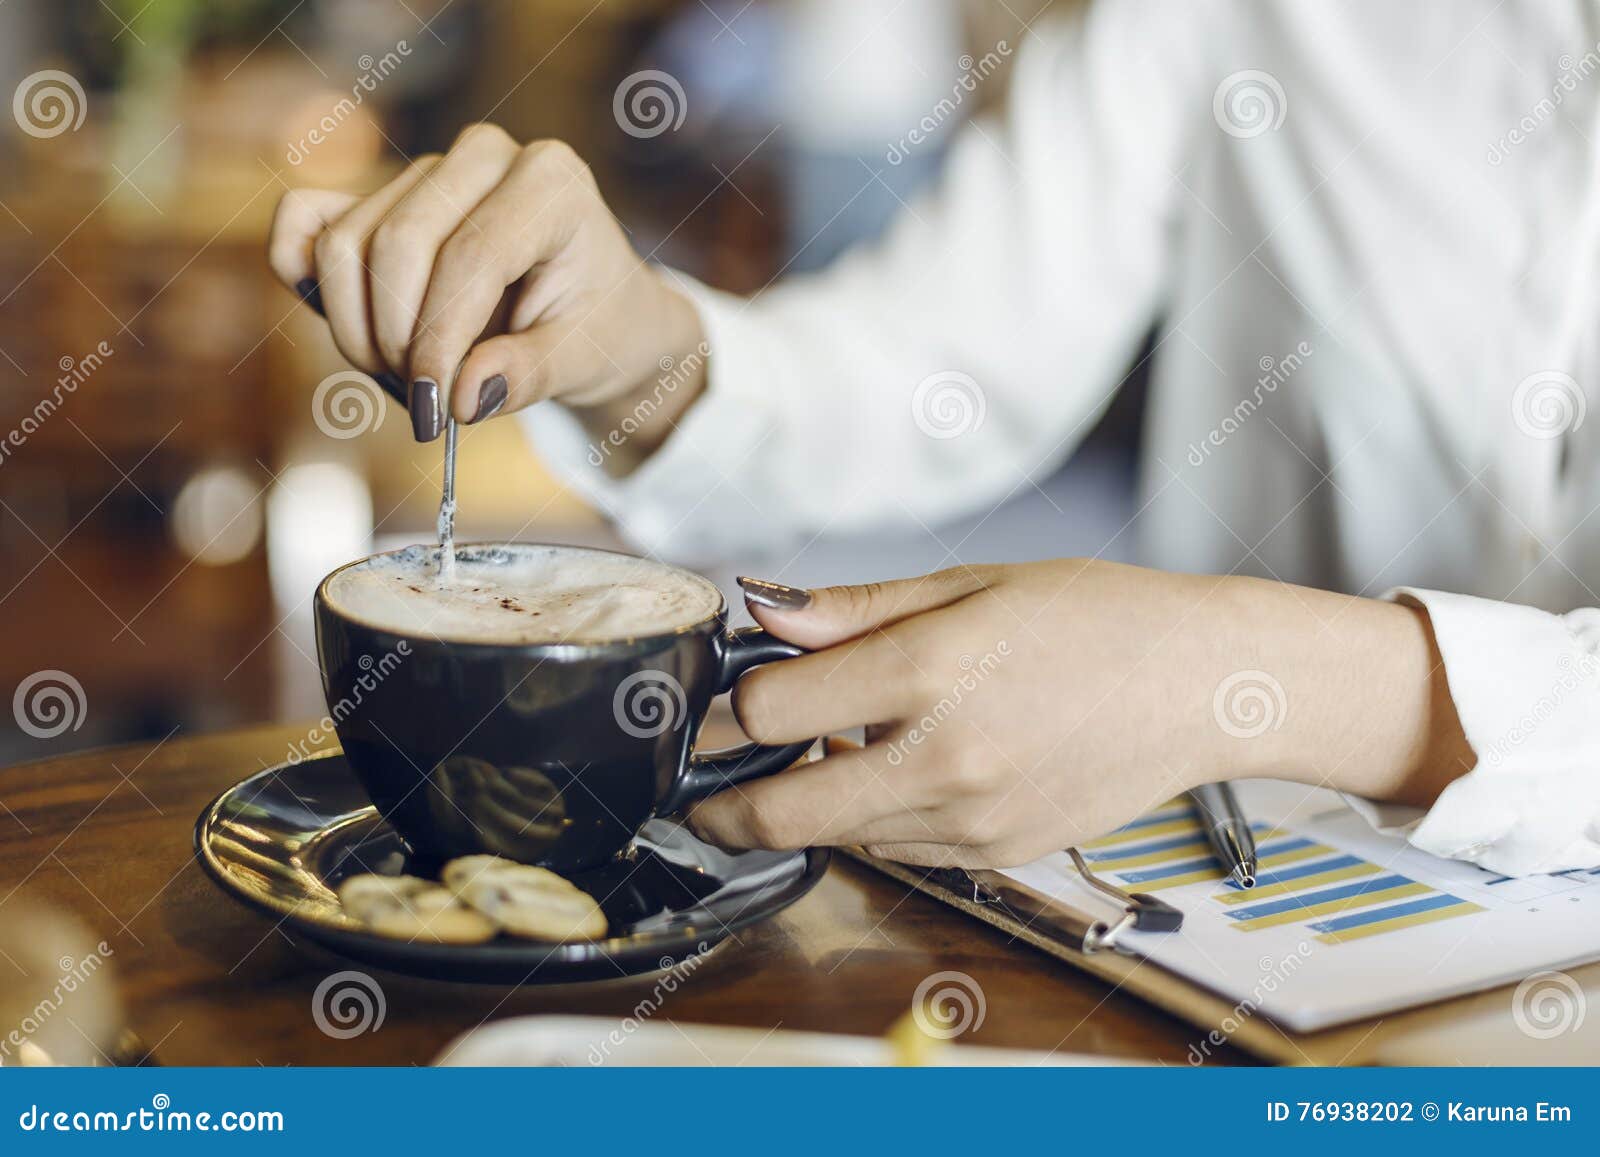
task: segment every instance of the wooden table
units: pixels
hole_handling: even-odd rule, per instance
[[[454,1035],[489,1020],[537,1012],[626,1016],[653,988],[650,978],[519,989],[422,981],[376,971],[388,1003],[382,1028],[341,1041],[319,1031],[312,1019],[311,994],[319,981],[346,965],[340,958],[305,943],[219,892],[193,860],[192,829],[197,813],[219,790],[277,760],[303,727],[277,727],[89,752],[0,770],[0,921],[15,897],[27,896],[73,911],[109,942],[131,1027],[166,1065],[358,1065],[427,1063]],[[1125,1056],[1185,1065],[1198,1031],[849,860],[837,857],[824,882],[798,904],[719,949],[665,1000],[657,1016],[678,1021],[879,1034],[908,1008],[917,984],[934,971],[956,969],[976,978],[987,1000],[986,1020],[963,1042]]]

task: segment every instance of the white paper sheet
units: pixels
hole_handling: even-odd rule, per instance
[[[1256,828],[1262,860],[1258,887],[1242,891],[1224,880],[1186,806],[1172,804],[1083,849],[1094,871],[1131,892],[1149,891],[1184,911],[1184,927],[1175,934],[1129,934],[1126,943],[1141,955],[1237,1002],[1236,1017],[1262,1015],[1292,1030],[1308,1031],[1506,983],[1600,958],[1600,871],[1508,879],[1461,862],[1441,860],[1376,832],[1330,791],[1270,781],[1247,781],[1236,785],[1243,810]],[[1063,852],[1005,873],[1086,913],[1116,913],[1108,900],[1087,888]]]

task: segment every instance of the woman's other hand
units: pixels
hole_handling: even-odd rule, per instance
[[[695,808],[690,823],[705,836],[732,848],[858,845],[901,862],[969,867],[1016,865],[1105,833],[1198,783],[1269,775],[1424,804],[1471,765],[1424,612],[1409,607],[1244,578],[1182,575],[1086,560],[1057,560],[1030,564],[958,568],[907,581],[806,591],[743,579],[752,611],[764,627],[814,653],[756,670],[740,680],[733,699],[740,723],[759,742],[787,742],[866,725],[866,744],[721,793]]]

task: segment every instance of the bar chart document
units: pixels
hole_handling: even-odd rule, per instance
[[[1251,819],[1260,856],[1258,883],[1249,890],[1234,884],[1213,858],[1197,817],[1188,802],[1178,799],[1080,849],[1093,872],[1131,892],[1153,893],[1185,913],[1182,930],[1170,934],[1130,933],[1123,941],[1133,952],[1239,1003],[1241,1015],[1262,1015],[1295,1031],[1310,1031],[1486,988],[1600,958],[1600,870],[1511,879],[1459,862],[1439,859],[1374,830],[1330,791],[1269,780],[1235,784],[1245,814]],[[1114,914],[1104,898],[1090,889],[1063,852],[1011,870],[1005,874],[1082,912]]]

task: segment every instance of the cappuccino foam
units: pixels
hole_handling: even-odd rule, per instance
[[[373,557],[340,571],[327,583],[326,596],[334,608],[346,616],[403,635],[488,643],[538,643],[607,641],[670,632],[713,616],[722,605],[721,593],[709,580],[652,561],[604,551],[572,547],[511,545],[458,547],[453,572],[441,575],[439,550],[420,546]]]

